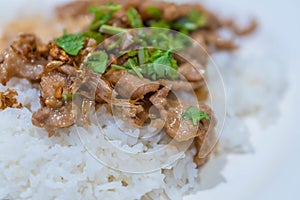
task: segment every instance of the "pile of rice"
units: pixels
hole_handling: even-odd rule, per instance
[[[97,199],[182,199],[184,195],[194,193],[209,183],[201,177],[212,177],[217,180],[214,185],[223,180],[219,167],[208,167],[215,164],[217,159],[224,159],[229,152],[247,152],[251,146],[248,141],[249,133],[242,119],[255,114],[264,123],[278,112],[277,105],[285,86],[281,66],[276,63],[264,63],[262,52],[252,52],[251,49],[263,49],[255,38],[242,45],[246,46],[238,52],[230,55],[225,53],[214,55],[213,59],[215,60],[224,79],[227,98],[227,118],[223,132],[216,150],[217,154],[213,154],[209,162],[202,169],[197,169],[193,161],[193,157],[196,153],[195,149],[189,149],[174,163],[156,171],[142,174],[124,173],[107,167],[96,160],[82,144],[78,135],[74,129],[60,130],[60,137],[53,137],[49,138],[44,130],[34,127],[31,123],[32,112],[36,111],[40,106],[39,101],[39,92],[36,86],[32,86],[28,81],[20,79],[13,79],[5,86],[0,85],[0,91],[4,91],[8,88],[14,89],[19,93],[18,101],[24,105],[24,109],[7,109],[0,112],[0,199],[59,199],[63,200],[86,199],[90,200]],[[107,119],[106,129],[110,132],[112,142],[130,152],[145,152],[150,145],[138,140],[130,140],[116,128],[109,116],[101,116]],[[110,148],[105,149],[102,154],[117,160],[121,160],[125,168],[135,167],[122,156],[115,153]],[[160,147],[162,138],[151,141],[151,145],[154,149]],[[216,76],[208,71],[208,79],[212,85]],[[94,141],[98,146],[102,144],[104,138],[97,137]],[[98,126],[92,125],[88,131],[96,131]],[[162,154],[160,158],[164,159],[168,154]],[[148,168],[145,163],[141,163],[142,167]],[[268,73],[270,68],[273,73]]]

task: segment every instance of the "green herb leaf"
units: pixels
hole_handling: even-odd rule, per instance
[[[119,38],[118,40],[109,45],[107,49],[109,50],[107,51],[110,51],[116,48],[121,44],[122,40],[122,38]]]
[[[88,69],[92,70],[93,71],[96,73],[103,74],[105,71],[107,66],[108,60],[108,56],[106,52],[104,51],[94,52],[91,56],[90,55],[85,63],[84,61],[84,66]]]
[[[99,33],[88,31],[90,32],[86,32],[82,34],[83,36],[94,39],[98,42],[96,43],[99,43],[103,41],[103,37],[101,33]]]
[[[106,34],[113,35],[118,34],[124,32],[128,31],[127,30],[127,29],[117,27],[106,25],[102,25],[99,29],[100,32]]]
[[[198,25],[192,22],[186,18],[182,18],[184,19],[180,19],[174,24],[174,28],[177,28],[175,29],[180,30],[180,32],[186,31],[190,32],[188,31],[193,31],[197,29],[198,27]]]
[[[149,52],[147,48],[143,49],[144,48],[140,48],[138,51],[138,56],[140,65],[142,65],[148,62],[150,58]]]
[[[200,120],[204,119],[211,120],[210,116],[206,113],[199,110],[195,107],[192,106],[188,108],[182,115],[185,120],[192,120],[193,124],[193,125],[197,126]]]
[[[112,18],[113,14],[121,9],[121,5],[113,4],[107,4],[107,5],[95,7],[92,7],[88,8],[89,13],[90,13],[94,14],[94,18],[92,22],[89,27],[91,31],[95,31],[99,29],[100,26],[105,24]]]
[[[123,52],[123,55],[127,54],[130,58],[121,66],[116,65],[112,65],[112,67],[118,70],[127,70],[128,72],[136,75],[140,78],[146,77],[152,80],[156,80],[158,79],[165,78],[173,80],[178,79],[178,75],[177,71],[178,67],[177,62],[173,57],[172,52],[156,49],[152,49],[152,52],[146,48],[141,48],[137,50],[130,50]]]
[[[128,61],[124,63],[124,67],[131,69],[132,69],[135,74],[141,79],[143,78],[143,76],[139,70],[137,68],[138,62],[136,56],[135,58],[131,58],[127,60]]]
[[[203,27],[206,23],[207,20],[205,15],[197,11],[193,11],[189,13],[188,18],[191,22],[195,23],[198,27],[199,29],[199,27]]]
[[[147,9],[146,7],[146,12],[150,14],[154,17],[158,19],[161,19],[162,18],[162,14],[160,9],[156,7],[148,7]]]
[[[126,68],[122,66],[114,64],[112,64],[111,67],[118,70],[126,70]]]
[[[171,26],[167,21],[163,20],[158,20],[160,21],[150,21],[149,23],[150,27],[164,28],[168,29],[172,27]]]
[[[120,10],[122,7],[121,5],[112,3],[110,4],[104,5],[93,7],[89,7],[88,10],[90,13],[96,13],[96,14],[100,12],[107,11],[111,11],[115,12]]]
[[[130,24],[132,28],[141,28],[143,27],[143,23],[140,15],[136,9],[132,7],[128,9],[126,13]]]
[[[81,34],[67,34],[65,32],[63,36],[59,38],[55,38],[54,41],[55,43],[70,55],[74,56],[78,55],[79,51],[84,47],[85,39],[86,37]]]
[[[142,67],[142,74],[152,79],[152,80],[156,80],[162,78],[166,78],[174,80],[178,78],[177,68],[178,68],[176,60],[173,58],[172,53],[168,51],[159,50],[155,49],[151,54],[150,57],[147,62],[148,63],[143,66]]]
[[[203,14],[197,11],[193,11],[189,13],[187,17],[179,19],[178,21],[173,24],[172,28],[176,29],[185,34],[187,34],[198,29],[202,27],[206,24],[206,16]]]
[[[73,94],[62,94],[62,98],[67,101],[67,100],[71,100],[73,98]]]

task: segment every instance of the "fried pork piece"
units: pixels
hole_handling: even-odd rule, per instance
[[[192,82],[185,81],[181,80],[174,80],[176,81],[162,79],[158,81],[162,84],[161,85],[167,86],[173,90],[177,90],[192,91],[197,89],[205,85],[204,81]]]
[[[12,108],[22,108],[22,104],[17,102],[16,96],[18,95],[17,91],[10,89],[8,89],[4,92],[0,92],[0,110],[3,110],[9,107]]]
[[[48,131],[49,137],[53,136],[56,132],[57,129],[62,128],[66,128],[71,126],[75,124],[76,120],[76,116],[77,116],[73,109],[71,104],[65,104],[67,105],[61,107],[57,109],[55,109],[48,107],[44,107],[35,112],[32,117],[32,121],[33,125],[38,126],[36,127],[44,128]]]
[[[166,121],[165,126],[165,130],[167,134],[171,137],[176,139],[178,141],[186,141],[202,135],[205,135],[209,130],[215,126],[215,120],[212,113],[211,109],[206,105],[204,104],[200,104],[198,109],[206,113],[210,116],[211,120],[208,120],[204,118],[200,120],[199,124],[195,126],[191,120],[186,120],[183,118],[183,114],[187,109],[190,105],[181,102],[179,105],[170,107],[164,115]]]
[[[63,106],[64,101],[63,97],[62,99],[63,94],[69,94],[71,93],[70,88],[71,84],[72,84],[70,80],[67,76],[61,73],[57,72],[51,72],[46,75],[45,75],[41,78],[40,87],[41,99],[43,103],[46,106],[52,108],[59,108]]]
[[[169,95],[170,89],[168,87],[164,87],[158,91],[150,97],[150,101],[157,109],[161,110],[165,109],[168,104],[167,97]]]
[[[204,81],[203,76],[200,71],[196,69],[193,65],[187,62],[187,63],[182,64],[178,69],[178,73],[183,76],[184,79],[190,82],[202,82]],[[203,68],[202,70],[204,70]]]
[[[130,99],[134,100],[139,99],[143,99],[145,95],[152,92],[156,92],[159,89],[160,85],[159,83],[151,81],[150,80],[145,78],[141,79],[138,77],[128,73],[125,71],[121,72],[117,71],[113,73],[112,74],[111,80],[117,80],[116,84],[116,88],[115,88],[119,95],[126,99]]]
[[[185,141],[190,139],[194,139],[194,144],[197,152],[194,158],[194,161],[197,165],[199,167],[206,163],[211,152],[217,140],[216,139],[214,131],[214,128],[216,124],[216,120],[213,115],[212,111],[206,104],[200,104],[198,109],[206,113],[210,116],[211,120],[202,119],[196,127],[191,120],[185,120],[182,115],[185,110],[189,107],[189,104],[184,103],[178,104],[174,106],[169,103],[167,98],[170,92],[170,88],[164,87],[151,96],[149,100],[155,107],[159,110],[161,118],[151,121],[151,126],[158,128],[164,128],[164,129],[168,135],[178,141]]]
[[[10,47],[6,49],[1,52],[0,67],[0,82],[4,85],[13,77],[25,78],[31,81],[35,81],[39,79],[44,72],[44,68],[47,62],[46,58],[47,56],[48,49],[46,45],[41,44],[40,40],[33,34],[25,33],[19,35],[13,42]]]
[[[197,152],[194,157],[194,161],[197,166],[199,167],[206,163],[207,162],[212,151],[214,147],[217,143],[217,139],[214,130],[209,130],[211,131],[206,132],[206,134],[202,134],[199,136],[195,138],[194,142]]]
[[[150,97],[150,101],[160,112],[161,118],[164,122],[164,128],[167,134],[178,141],[186,141],[198,137],[202,137],[206,135],[209,131],[213,130],[216,123],[216,119],[214,118],[212,110],[208,106],[203,103],[199,103],[198,109],[203,112],[207,114],[212,119],[208,120],[204,118],[200,121],[198,125],[194,125],[192,121],[184,119],[183,114],[191,105],[187,103],[183,102],[175,101],[175,103],[169,103],[167,98],[171,89],[165,87],[160,90]]]

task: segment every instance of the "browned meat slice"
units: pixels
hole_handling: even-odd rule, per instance
[[[29,61],[32,62],[32,60],[36,60],[37,59],[41,57],[39,56],[46,56],[43,54],[47,53],[47,49],[48,50],[46,45],[42,45],[41,41],[33,34],[27,33],[22,33],[14,40],[10,47],[16,54],[21,56],[25,58]]]
[[[65,63],[70,63],[72,60],[72,58],[62,49],[57,46],[56,43],[52,42],[50,42],[49,45],[49,50],[50,48],[49,52],[50,56],[55,60],[61,61]]]
[[[194,66],[187,62],[188,63],[186,63],[182,65],[178,68],[178,73],[184,77],[184,79],[185,79],[190,82],[198,82],[203,81],[203,74],[202,74],[204,69],[201,69],[197,70]],[[200,71],[201,70],[203,71]]]
[[[185,57],[187,61],[190,61],[190,63],[195,63],[196,66],[199,63],[201,66],[206,67],[208,63],[209,59],[208,55],[209,55],[208,47],[207,49],[205,44],[205,46],[201,46],[201,48],[198,47],[200,46],[195,45],[197,46],[193,46],[184,50],[184,52],[180,52]]]
[[[50,62],[46,65],[45,69],[45,73],[52,71],[59,68],[60,67],[65,63],[61,61],[57,61],[55,60]]]
[[[169,95],[170,89],[168,87],[164,87],[158,91],[149,98],[151,99],[149,99],[152,104],[158,109],[165,109],[168,103],[166,97],[167,99],[168,93]]]
[[[35,112],[32,117],[32,121],[33,125],[34,125],[41,128],[45,128],[48,132],[50,137],[54,135],[57,129],[62,128],[66,128],[72,126],[76,121],[76,113],[72,110],[72,106],[73,105],[69,104],[67,105],[62,107],[58,109],[53,109],[48,107],[44,107]]]
[[[128,121],[133,125],[139,127],[141,127],[149,117],[149,115],[146,111],[145,108],[141,105],[136,105],[132,103],[127,100],[114,100],[112,103],[114,107],[114,112],[112,113],[116,116],[117,116],[123,120]]]
[[[146,78],[141,79],[136,76],[133,75],[126,72],[127,73],[122,74],[121,78],[118,81],[115,88],[117,92],[121,97],[134,100],[139,99],[143,99],[146,94],[157,91],[159,89],[160,85],[159,83],[150,81],[151,80],[145,79]],[[118,75],[119,77],[119,74],[117,71]]]
[[[168,21],[172,21],[178,19],[180,16],[179,7],[180,6],[174,3],[167,3],[169,4],[165,4],[163,12],[163,18]]]
[[[60,67],[59,66],[58,71],[67,75],[75,77],[76,76],[78,72],[77,72],[76,68],[70,65],[64,65]]]
[[[217,141],[215,133],[213,130],[209,130],[211,131],[207,131],[206,134],[202,134],[199,136],[195,138],[195,145],[197,152],[195,156],[194,157],[194,161],[198,167],[202,166],[204,164],[208,161],[209,155],[210,155],[213,148]]]
[[[110,69],[105,75],[105,76],[109,82],[110,82],[114,85],[116,85],[120,79],[124,76],[128,74],[125,70],[120,70]]]
[[[62,99],[62,95],[64,94],[68,94],[72,93],[70,90],[70,86],[71,84],[66,75],[56,72],[51,72],[46,75],[44,75],[41,79],[40,85],[41,97],[43,103],[47,106],[53,108],[58,108],[62,106],[63,106],[64,100]]]
[[[8,89],[4,92],[0,92],[0,110],[3,110],[9,107],[12,108],[22,108],[22,104],[18,103],[17,99],[16,98],[17,94],[18,95],[17,91],[9,89]]]
[[[96,75],[95,75],[91,77],[92,78],[86,83],[94,88],[96,88],[95,93],[95,97],[97,102],[102,103],[103,101],[107,103],[111,103],[113,99],[114,95],[113,93],[113,89],[109,81],[107,80],[103,77]]]
[[[191,120],[186,120],[183,118],[183,114],[187,109],[190,106],[187,104],[181,104],[179,105],[174,107],[170,107],[167,112],[166,118],[165,129],[166,133],[171,137],[176,139],[178,141],[186,141],[202,135],[205,135],[209,129],[213,128],[215,125],[215,120],[212,114],[212,112],[210,108],[204,104],[200,104],[199,109],[200,110],[208,114],[211,118],[211,120],[203,119],[200,121],[199,125],[194,125]]]
[[[238,46],[234,41],[230,40],[226,40],[218,38],[212,38],[212,40],[210,40],[210,43],[215,45],[215,48],[218,50],[223,50],[232,51],[237,49],[238,47]]]
[[[31,63],[21,57],[10,50],[6,51],[3,51],[5,58],[4,62],[0,65],[0,82],[4,85],[13,77],[25,78],[32,81],[38,80],[44,72],[44,68],[43,64],[33,63]]]
[[[165,80],[161,79],[163,80],[159,80],[160,84],[166,86],[172,89],[173,90],[179,90],[192,91],[197,89],[203,86],[204,84],[204,82],[202,81],[194,82],[180,81],[182,80],[177,81]]]
[[[36,37],[32,34],[22,34],[12,43],[11,47],[1,52],[2,61],[0,65],[0,82],[5,85],[9,81],[11,77],[16,77],[25,78],[33,81],[39,79],[44,71],[44,65],[46,65],[46,61],[45,57],[47,53],[47,48],[42,45]]]
[[[163,13],[164,5],[163,7],[164,3],[165,2],[151,1],[143,1],[143,3],[140,3],[138,7],[138,9],[140,13],[143,20],[145,20],[150,19],[156,17],[151,14],[152,13],[147,12],[147,9],[150,8],[156,8],[162,13]]]
[[[248,25],[244,28],[239,27],[236,23],[235,20],[231,19],[231,20],[222,21],[222,26],[228,27],[231,28],[234,32],[236,34],[240,36],[244,36],[250,34],[256,30],[258,26],[258,24],[257,20],[253,19],[252,19]]]

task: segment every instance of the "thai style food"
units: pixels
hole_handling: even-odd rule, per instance
[[[155,199],[159,197],[169,199],[180,199],[185,195],[197,190],[198,173],[209,158],[217,141],[215,130],[218,120],[208,102],[210,94],[206,84],[206,72],[211,55],[220,51],[232,52],[238,50],[239,46],[235,38],[240,38],[253,32],[257,25],[255,20],[251,21],[248,27],[241,28],[231,19],[224,19],[199,4],[179,4],[148,0],[114,1],[97,0],[93,1],[76,1],[56,7],[55,23],[63,24],[60,35],[54,34],[50,41],[45,41],[43,36],[31,31],[19,33],[17,37],[11,38],[9,30],[4,36],[7,46],[0,53],[0,114],[4,132],[3,137],[9,138],[8,134],[19,135],[16,140],[20,146],[16,146],[25,155],[17,154],[14,161],[9,161],[8,171],[0,173],[1,181],[6,185],[0,189],[0,199],[54,199]],[[102,141],[110,141],[135,155],[155,151],[174,141],[178,146],[189,144],[179,159],[165,167],[158,159],[160,167],[149,174],[135,174],[124,172],[121,165],[128,165],[127,169],[133,169],[140,164],[139,158],[134,157],[127,160],[104,145]],[[97,135],[86,145],[77,138],[75,128]],[[102,158],[119,160],[122,164],[114,166],[107,161],[103,164],[88,154],[92,152],[100,161]],[[98,136],[97,126],[92,115],[97,115],[101,125],[101,130],[105,130],[106,136]],[[157,134],[142,141],[143,130],[155,130]],[[224,29],[229,30],[234,37],[225,39],[219,32]],[[159,156],[162,160],[170,157],[168,146]],[[7,128],[6,120],[13,121],[16,129]],[[130,133],[134,133],[135,137],[130,137],[122,127],[126,126]],[[102,154],[97,149],[90,150],[93,145],[102,149]],[[8,184],[17,181],[17,186]]]

